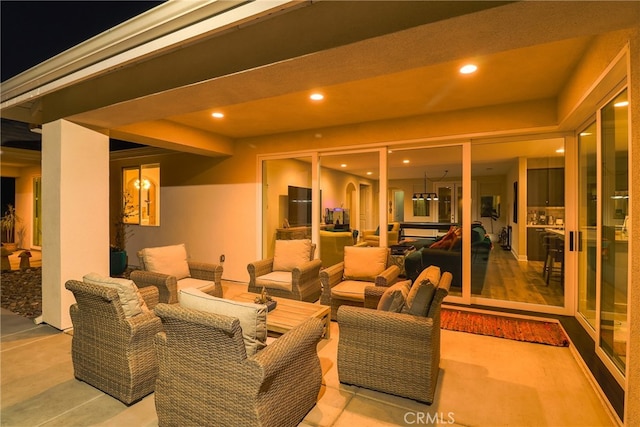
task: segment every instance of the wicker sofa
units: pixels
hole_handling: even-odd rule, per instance
[[[287,333],[251,357],[247,357],[243,340],[243,334],[238,318],[185,308],[178,305],[158,304],[156,312],[163,322],[165,332],[158,334],[155,341],[159,362],[159,372],[155,393],[156,409],[160,426],[198,425],[203,426],[297,426],[316,403],[322,380],[322,371],[316,348],[322,333],[321,320],[310,319]]]
[[[155,334],[162,330],[161,321],[152,310],[158,302],[158,290],[153,287],[139,289],[139,294],[143,298],[147,308],[134,315],[125,313],[126,304],[121,298],[117,289],[103,285],[70,280],[64,286],[73,293],[76,301],[69,309],[73,326],[73,334],[71,352],[75,378],[95,387],[128,405],[137,401],[154,391],[158,368],[153,342]]]
[[[382,295],[392,289],[372,286],[367,287],[365,291],[365,307],[341,306],[338,311],[338,321],[340,332],[338,347],[337,364],[340,383],[351,384],[432,404],[439,373],[440,349],[440,313],[441,303],[448,293],[451,281],[451,273],[444,272],[432,293],[432,298],[421,311],[426,311],[426,316],[379,310],[379,302]],[[395,284],[393,288],[407,286],[408,281]]]
[[[223,293],[221,281],[223,272],[223,268],[221,264],[191,261],[187,259],[187,254],[184,244],[142,249],[137,254],[141,269],[132,271],[129,277],[141,288],[151,286],[158,288],[160,302],[173,304],[178,302],[178,290],[184,288],[197,288],[213,296],[222,297]]]

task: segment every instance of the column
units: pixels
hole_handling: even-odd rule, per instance
[[[65,290],[65,281],[72,279],[81,280],[84,274],[94,272],[109,276],[109,138],[105,135],[64,120],[44,124],[42,136],[42,194],[43,228],[42,260],[43,264],[42,290],[43,304],[43,322],[62,330],[72,327],[68,308],[75,302],[72,292]]]

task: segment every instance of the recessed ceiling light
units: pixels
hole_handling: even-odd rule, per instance
[[[564,148],[560,148],[556,150],[556,153],[564,153],[565,151],[565,149]]]
[[[310,99],[316,101],[323,100],[325,96],[320,93],[314,93],[310,95]]]
[[[625,107],[629,105],[629,101],[622,101],[614,104],[614,107]]]
[[[213,114],[212,112],[212,117],[217,118],[223,118],[224,116],[224,114],[220,112],[214,112]]]
[[[583,136],[589,136],[593,134],[590,132],[582,132],[578,135]]]
[[[370,171],[369,171],[365,173],[368,175],[372,175],[374,173]]]
[[[347,166],[347,164],[344,164],[344,163],[340,165],[342,168],[346,168]]]
[[[476,69],[478,68],[476,65],[472,64],[467,64],[460,68],[459,72],[463,74],[469,74],[473,73],[478,70]]]
[[[406,164],[410,163],[410,160],[406,159],[402,161],[404,162],[402,163]]]

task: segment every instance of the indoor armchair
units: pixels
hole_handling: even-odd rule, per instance
[[[298,425],[316,403],[322,380],[322,371],[316,348],[322,333],[321,320],[311,319],[288,332],[252,356],[247,356],[242,329],[238,318],[173,305],[159,304],[155,310],[164,324],[165,332],[158,334],[155,341],[159,362],[159,372],[155,393],[156,409],[160,426],[269,426],[278,427]]]
[[[158,290],[153,287],[137,289],[131,280],[104,278],[94,274],[86,275],[83,282],[72,280],[66,282],[65,287],[74,294],[76,302],[69,308],[73,327],[71,353],[75,378],[91,385],[128,405],[153,392],[158,369],[158,365],[153,344],[154,336],[162,330],[161,321],[152,310],[158,302]]]
[[[368,306],[377,305],[376,309],[359,307],[343,306],[337,311],[340,330],[337,359],[338,374],[340,382],[400,396],[429,404],[433,403],[439,371],[440,351],[440,312],[442,300],[447,296],[451,280],[451,274],[447,272],[441,276],[437,268],[437,284],[427,280],[416,281],[412,286],[410,281],[401,282],[379,293],[372,293],[373,301],[367,301]],[[382,293],[382,298],[377,302]]]
[[[400,226],[400,222],[394,222],[389,224],[388,223],[387,245],[385,246],[389,247],[397,244],[399,240]],[[363,241],[367,243],[370,246],[380,246],[379,226],[376,230],[363,230],[362,237]]]
[[[390,262],[390,253],[388,248],[351,246],[344,246],[344,261],[320,271],[320,279],[322,286],[321,304],[331,306],[331,318],[335,321],[338,308],[341,304],[364,307],[364,291],[367,286],[374,285],[384,287],[388,287],[396,282],[400,273],[400,268]]]
[[[173,304],[178,302],[178,290],[186,288],[195,288],[214,296],[222,297],[223,293],[221,281],[223,272],[222,264],[188,261],[186,249],[184,244],[147,248],[137,252],[141,270],[132,271],[130,277],[138,287],[154,286],[159,290],[160,302]]]
[[[263,288],[272,296],[281,297],[310,302],[316,302],[321,293],[321,288],[319,275],[322,262],[318,259],[313,259],[316,245],[307,239],[298,240],[276,240],[275,244],[274,257],[250,263],[247,268],[250,277],[248,287],[248,292],[261,293]]]

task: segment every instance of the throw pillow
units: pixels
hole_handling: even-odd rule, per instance
[[[436,287],[429,279],[420,281],[416,281],[411,288],[404,304],[401,310],[402,313],[425,317],[426,316],[434,296]]]
[[[132,280],[119,278],[105,277],[97,273],[89,273],[83,277],[83,282],[95,285],[109,287],[117,290],[121,306],[122,306],[126,318],[135,316],[144,312],[148,312],[149,310],[144,300],[140,294],[138,288]]]
[[[344,246],[344,280],[357,280],[374,282],[376,277],[386,269],[388,254],[388,249],[384,247],[370,247]]]
[[[178,294],[179,304],[183,307],[231,317],[238,318],[241,326],[243,338],[247,355],[249,357],[254,355],[266,346],[267,330],[266,322],[267,314],[267,309],[265,305],[239,302],[224,299],[211,296],[199,290],[190,288],[180,290]]]
[[[418,276],[414,282],[415,283],[421,282],[427,280],[429,281],[437,287],[439,283],[441,276],[441,271],[440,267],[435,265],[431,265],[423,270]]]
[[[175,276],[177,281],[190,276],[190,272],[187,259],[187,252],[184,244],[175,245],[151,248],[146,248],[142,250],[142,254],[144,261],[145,269],[149,271]]]
[[[273,268],[274,271],[291,271],[295,268],[311,260],[311,240],[307,239],[302,239],[298,240],[275,240],[275,246]]]
[[[401,312],[404,305],[409,294],[411,285],[411,280],[399,282],[389,287],[385,291],[381,297],[377,307],[377,310],[395,312]]]

